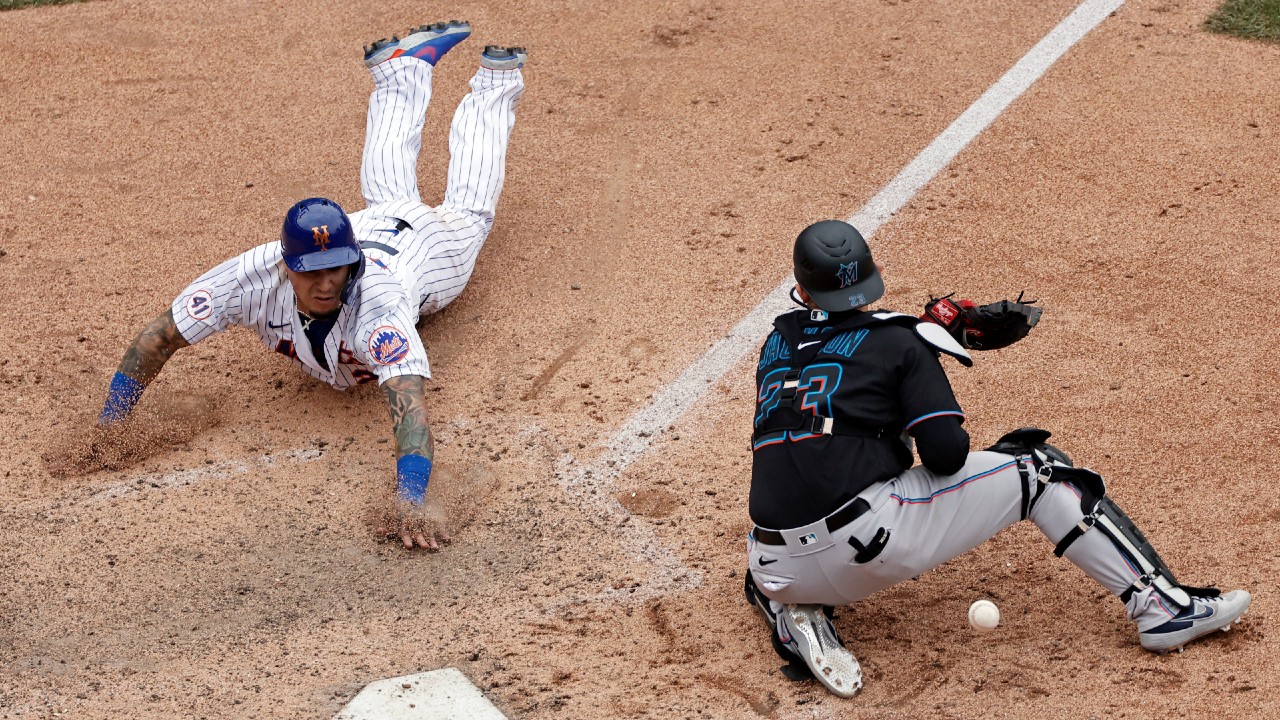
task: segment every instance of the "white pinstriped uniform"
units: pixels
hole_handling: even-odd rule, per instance
[[[329,370],[315,359],[297,314],[295,295],[287,277],[279,241],[270,242],[222,263],[192,282],[172,303],[172,313],[179,332],[192,345],[235,324],[253,329],[269,348],[291,357],[306,373],[339,388],[404,375],[431,377],[426,351],[414,327],[417,317],[438,311],[457,297],[466,285],[491,226],[505,175],[505,158],[516,106],[524,88],[522,71],[479,68],[453,118],[449,139],[450,159],[445,199],[439,207],[423,205],[417,185],[417,164],[434,68],[425,61],[402,55],[371,68],[375,84],[369,106],[360,181],[367,208],[350,215],[356,239],[364,246],[367,267],[349,302],[343,305],[323,347]]]

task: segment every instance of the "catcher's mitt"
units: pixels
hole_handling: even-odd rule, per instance
[[[1016,300],[1005,300],[979,305],[969,300],[951,301],[951,294],[940,298],[933,298],[925,304],[921,319],[931,321],[945,328],[965,348],[976,350],[992,350],[1006,347],[1025,337],[1040,319],[1043,309],[1033,305],[1034,300],[1025,300],[1021,292]]]

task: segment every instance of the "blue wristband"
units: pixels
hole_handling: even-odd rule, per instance
[[[122,420],[131,412],[143,393],[145,386],[134,379],[120,372],[115,372],[109,387],[108,395],[99,419],[99,424],[106,425]]]
[[[409,454],[399,458],[397,462],[397,493],[400,499],[408,501],[414,504],[422,504],[424,500],[432,467],[432,462],[429,458],[415,454]]]

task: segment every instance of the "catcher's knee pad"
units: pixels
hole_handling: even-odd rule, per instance
[[[1069,468],[1074,470],[1073,463],[1067,454],[1046,442],[1052,432],[1034,427],[1023,427],[1005,434],[986,450],[1014,456],[1018,461],[1018,468],[1022,481],[1022,495],[1021,518],[1025,520],[1045,490],[1048,483],[1065,479],[1064,473],[1054,474],[1056,468]],[[1101,477],[1097,476],[1097,483],[1101,484]],[[1098,490],[1097,495],[1101,496],[1102,492]]]
[[[1104,496],[1092,501],[1092,510],[1086,510],[1082,520],[1058,542],[1054,552],[1059,558],[1082,535],[1092,529],[1103,532],[1114,546],[1139,573],[1138,578],[1119,596],[1126,604],[1132,595],[1149,587],[1170,603],[1184,609],[1192,604],[1191,595],[1206,597],[1216,596],[1219,592],[1214,588],[1200,588],[1181,585],[1133,521],[1109,498]]]
[[[1070,466],[1074,465],[1069,456],[1058,448],[1045,442],[1053,434],[1049,431],[1033,427],[1023,427],[1007,433],[997,440],[995,444],[986,449],[990,451],[1013,455],[1028,454],[1038,451],[1045,461],[1060,465]]]

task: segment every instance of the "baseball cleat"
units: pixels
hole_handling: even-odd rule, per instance
[[[481,66],[493,70],[515,70],[523,67],[527,60],[528,55],[526,49],[519,47],[505,47],[490,45],[485,48],[481,56]]]
[[[422,60],[433,66],[451,49],[468,37],[472,31],[471,25],[466,21],[453,20],[424,25],[412,30],[402,39],[380,40],[365,48],[365,64],[371,68],[394,57],[409,56]]]
[[[789,604],[778,614],[777,635],[783,645],[804,660],[816,679],[834,694],[846,698],[853,697],[862,686],[862,677],[860,665],[856,659],[841,643],[831,622],[820,605],[793,605]]]
[[[1228,631],[1230,627],[1247,609],[1251,602],[1251,595],[1245,590],[1236,590],[1217,597],[1192,597],[1192,606],[1183,609],[1180,613],[1163,624],[1139,634],[1142,648],[1156,653],[1166,654],[1175,650],[1181,650],[1184,645],[1215,630]]]
[[[448,51],[468,37],[473,29],[467,21],[452,20],[447,22],[439,22],[421,26],[413,31],[400,42],[400,47],[404,54],[423,60],[434,66]]]
[[[398,37],[392,35],[391,39],[381,39],[374,41],[371,45],[364,47],[364,61],[367,67],[371,68],[391,58],[398,49],[400,41]]]

